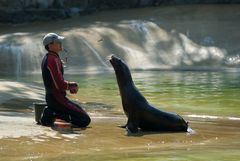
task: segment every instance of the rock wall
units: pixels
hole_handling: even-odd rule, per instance
[[[76,0],[0,0],[0,23],[19,23],[31,21],[47,20],[52,19],[61,19],[70,17],[76,14],[88,14],[96,11],[103,10],[111,9],[132,8],[148,6],[168,5],[191,4],[235,4],[240,3],[240,0],[80,0],[82,1]]]

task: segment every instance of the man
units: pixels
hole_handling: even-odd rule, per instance
[[[91,120],[87,113],[78,105],[69,100],[66,96],[66,90],[70,90],[70,93],[74,94],[78,92],[78,86],[76,82],[71,82],[64,80],[63,74],[64,74],[62,62],[59,56],[59,52],[63,50],[62,41],[65,38],[54,33],[49,33],[44,36],[43,40],[43,44],[48,52],[44,57],[42,61],[42,75],[46,93],[45,97],[48,107],[44,109],[41,119],[41,124],[45,126],[51,126],[54,122],[55,118],[59,118],[71,123],[80,127],[84,127],[88,126]]]

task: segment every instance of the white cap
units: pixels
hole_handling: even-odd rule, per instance
[[[45,46],[54,41],[61,42],[63,42],[61,41],[65,38],[62,36],[57,35],[59,34],[53,33],[49,33],[45,35],[43,39],[43,45]]]

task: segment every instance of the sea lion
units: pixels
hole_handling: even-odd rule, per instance
[[[149,104],[148,102],[135,86],[129,69],[127,65],[119,58],[113,55],[109,57],[109,60],[114,69],[121,97],[123,109],[128,119],[127,124],[121,127],[125,127],[129,133],[137,133],[139,130],[139,128],[145,131],[175,131],[173,132],[182,131],[187,131],[188,127],[188,123],[180,116],[178,114],[167,112],[162,111]]]

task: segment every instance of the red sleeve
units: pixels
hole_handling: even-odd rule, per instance
[[[65,91],[68,90],[68,81],[65,81],[63,77],[63,75],[61,71],[62,64],[60,59],[55,57],[49,57],[48,60],[48,68],[51,74],[52,79],[54,84],[56,88],[57,89],[61,91]]]

